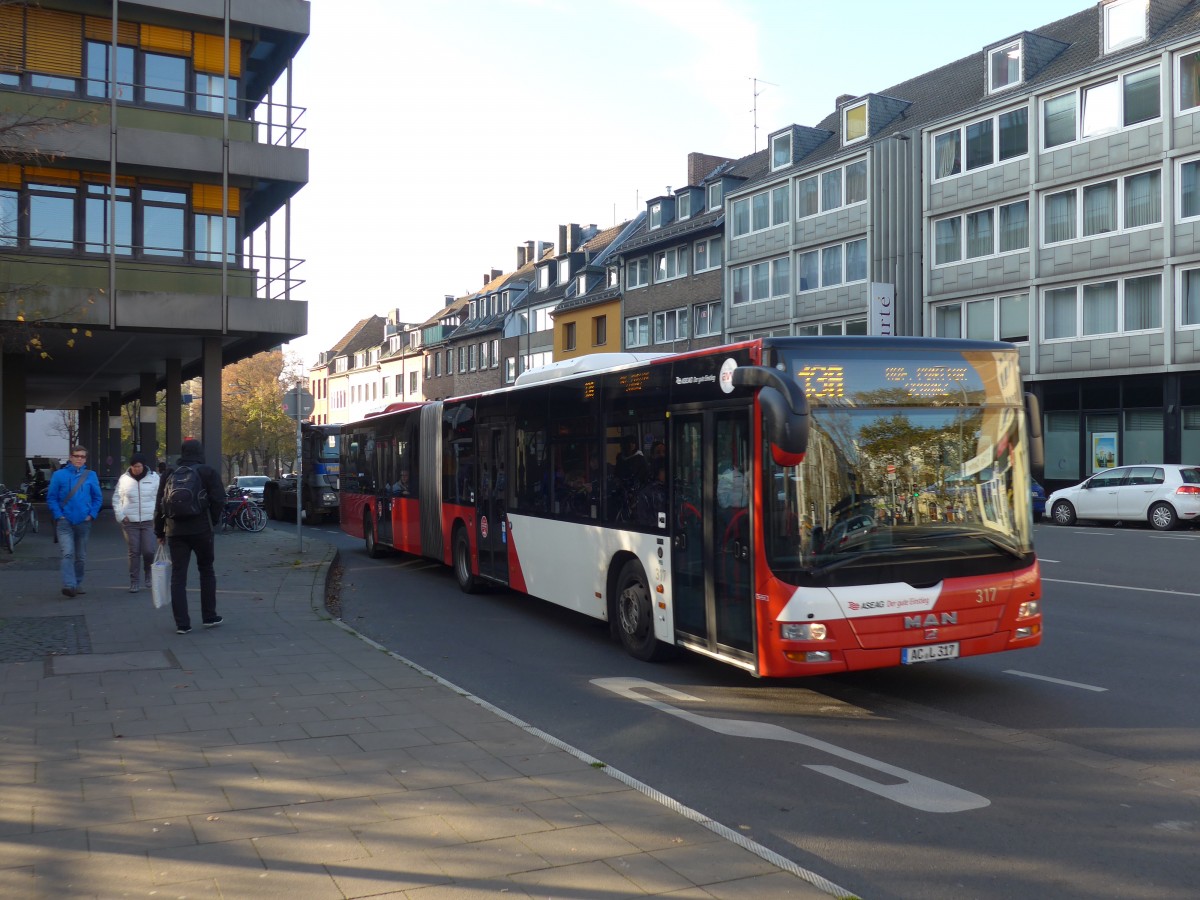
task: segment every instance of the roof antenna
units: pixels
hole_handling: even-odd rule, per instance
[[[760,94],[759,85],[780,86],[777,84],[765,81],[752,76],[746,76],[752,80],[753,100],[752,112],[753,116],[753,126],[754,152],[757,152],[757,133],[758,129],[757,118],[757,99]]]

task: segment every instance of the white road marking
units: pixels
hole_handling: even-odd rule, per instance
[[[1081,683],[1015,670],[1003,670],[1005,674],[1011,674],[1016,676],[1034,679],[1095,692],[1108,692],[1107,688]]]
[[[1200,597],[1200,593],[1162,589],[1156,589],[1124,585],[1093,583],[1060,579],[1042,578],[1043,582],[1061,583],[1082,586],[1157,593],[1175,596],[1183,596]]]
[[[702,699],[637,678],[601,678],[592,680],[593,684],[716,733],[737,737],[789,742],[810,747],[899,780],[900,784],[883,784],[834,766],[809,765],[805,767],[906,806],[926,812],[943,813],[968,811],[989,806],[991,801],[979,795],[873,759],[837,746],[776,725],[745,720],[725,719],[698,715],[643,695],[640,691],[657,693],[674,700],[703,702]]]
[[[1059,560],[1049,559],[1039,556],[1038,559],[1039,562],[1052,563],[1057,563],[1062,562]]]

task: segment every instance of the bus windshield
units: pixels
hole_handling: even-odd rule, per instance
[[[796,467],[780,467],[764,452],[763,502],[767,557],[775,574],[787,582],[814,586],[902,581],[929,585],[956,574],[1012,570],[1029,564],[1032,558],[1030,484],[1026,453],[1014,452],[1025,437],[1022,398],[1011,355],[982,351],[956,352],[950,360],[924,350],[922,354],[864,358],[847,355],[834,360],[792,359],[786,363],[805,389],[813,410],[806,460]]]

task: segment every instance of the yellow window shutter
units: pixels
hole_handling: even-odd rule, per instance
[[[27,19],[26,54],[26,67],[32,71],[69,77],[80,77],[82,73],[82,18],[77,14],[31,7],[26,10]]]
[[[15,6],[0,6],[0,71],[19,72],[24,68],[24,37],[23,8]]]
[[[141,49],[180,55],[190,55],[192,51],[192,32],[160,26],[140,24],[140,43]]]
[[[110,184],[110,176],[108,173],[96,172],[84,172],[82,175],[83,180],[90,183],[105,184]],[[125,176],[119,175],[116,179],[116,184],[120,187],[132,187],[136,185],[136,179],[132,176]]]
[[[8,164],[0,163],[0,186],[18,188],[21,186],[21,166],[14,164]]]
[[[194,37],[193,62],[196,70],[208,73],[221,75],[224,71],[224,40],[222,36],[208,34],[196,33]],[[229,76],[236,78],[241,76],[241,43],[239,39],[230,38]]]
[[[27,183],[35,182],[48,184],[67,185],[72,185],[80,182],[80,173],[76,170],[72,170],[31,166],[24,166],[24,178]]]
[[[85,16],[85,35],[86,39],[111,43],[112,37],[112,24],[111,19],[92,16]],[[118,44],[137,46],[139,42],[139,27],[137,23],[121,20],[117,24],[118,31],[117,38]]]
[[[193,187],[192,201],[193,209],[198,212],[221,214],[222,210],[221,185],[196,183]],[[230,215],[236,215],[240,210],[240,193],[237,188],[229,187],[228,211]]]

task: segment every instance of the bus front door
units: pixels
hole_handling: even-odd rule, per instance
[[[507,584],[509,579],[507,506],[506,499],[508,462],[507,458],[508,432],[506,425],[481,423],[477,431],[477,449],[479,456],[479,489],[476,496],[476,534],[480,575]]]
[[[672,477],[672,588],[675,601],[675,627],[681,643],[724,657],[753,664],[755,619],[751,540],[753,520],[752,459],[750,451],[750,418],[745,408],[699,412],[672,412],[670,448]]]

